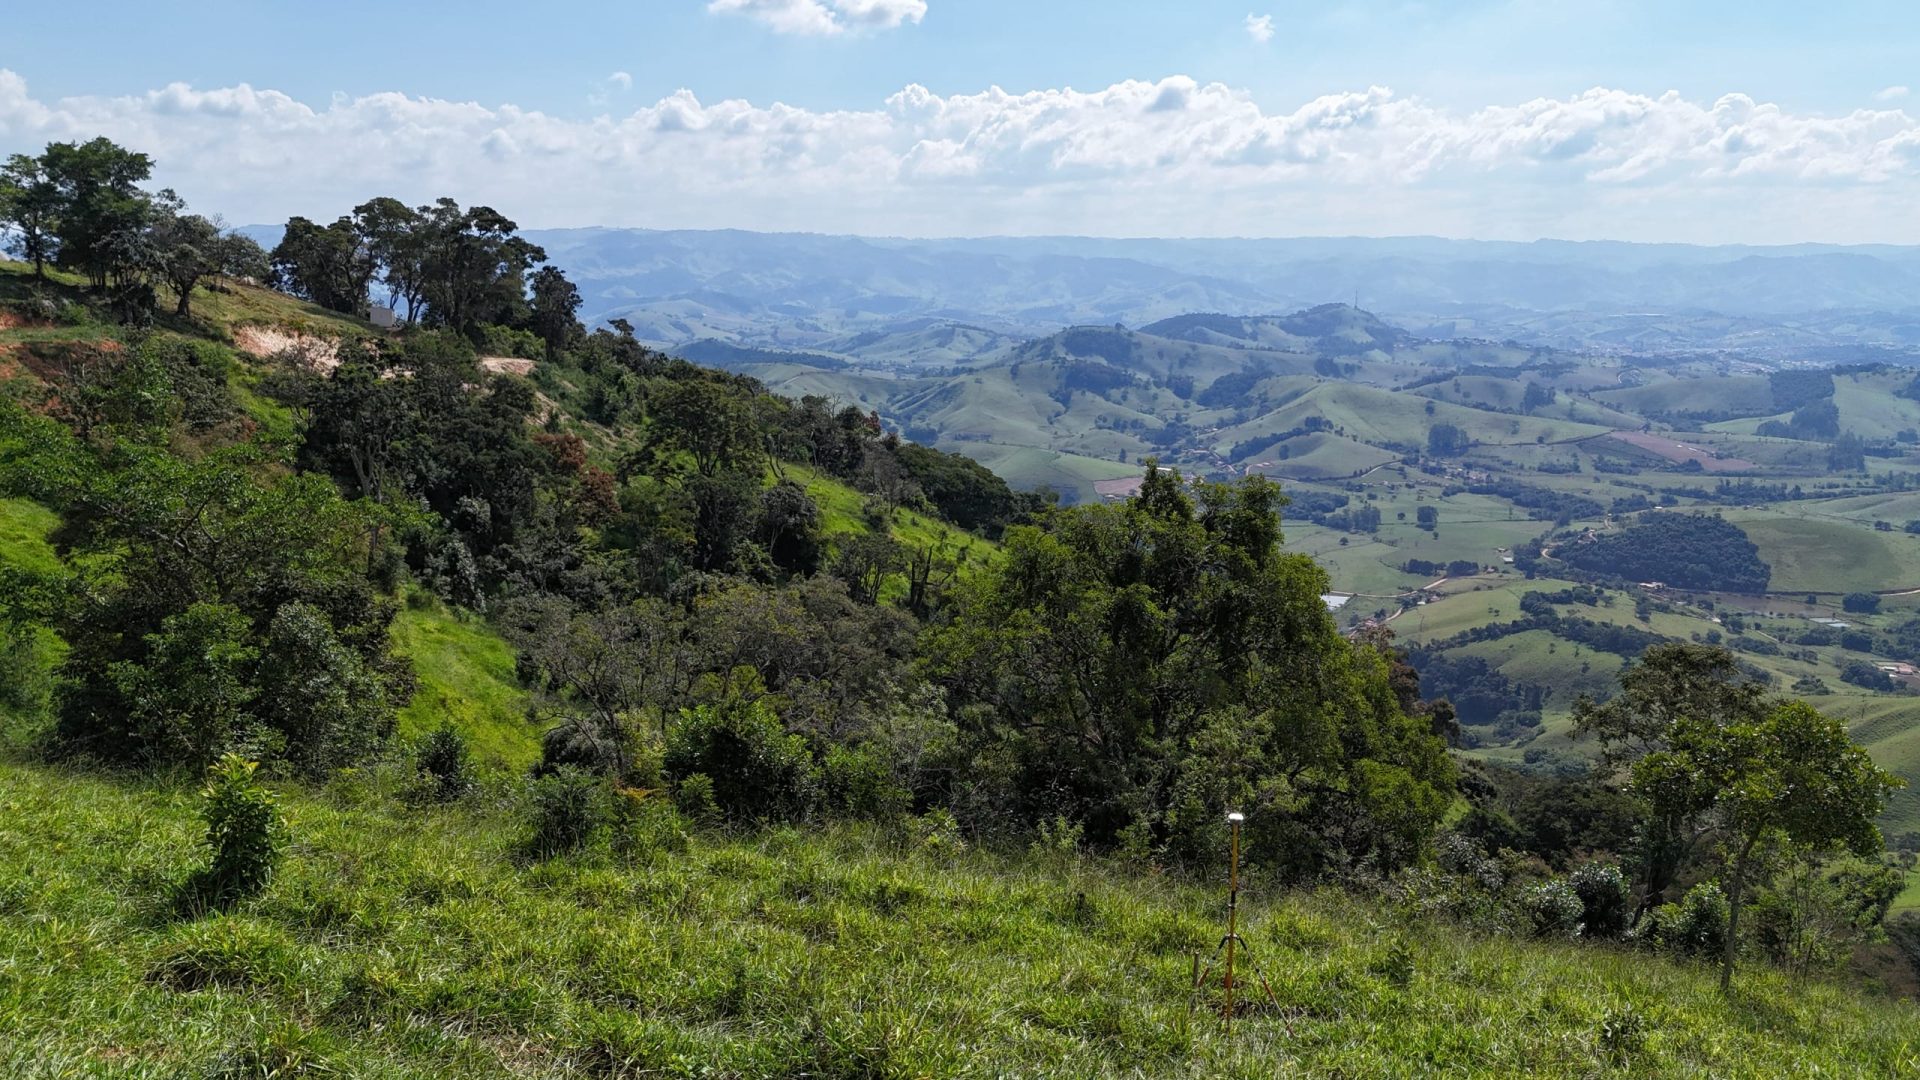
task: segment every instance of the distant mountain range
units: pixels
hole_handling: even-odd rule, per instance
[[[588,323],[624,317],[644,340],[677,349],[701,341],[842,358],[864,366],[959,364],[987,356],[1023,340],[1077,325],[1143,325],[1188,314],[1289,312],[1337,301],[1361,306],[1421,338],[1473,338],[1605,353],[1729,352],[1772,363],[1920,358],[1920,247],[1807,245],[1771,247],[1544,241],[1525,243],[1428,238],[1136,239],[1013,237],[932,240],[751,232],[580,228],[526,231],[581,288]],[[271,246],[281,228],[255,225],[242,230]]]
[[[1621,352],[1732,351],[1777,361],[1846,359],[1855,352],[1920,351],[1920,248],[1887,246],[1706,247],[1598,242],[1480,242],[1431,238],[1211,240],[1111,239],[1065,237],[920,240],[730,231],[660,231],[592,228],[528,232],[581,287],[588,321],[624,317],[648,340],[674,346],[704,339],[775,349],[826,353],[864,362],[951,363],[997,350],[1009,342],[1074,325],[1142,325],[1193,312],[1288,312],[1332,301],[1356,302],[1421,337],[1476,337],[1563,348]]]

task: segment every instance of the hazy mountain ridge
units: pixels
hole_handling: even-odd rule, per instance
[[[1109,239],[1065,237],[923,240],[731,231],[660,231],[593,228],[528,232],[581,285],[589,321],[626,317],[646,339],[675,345],[707,337],[763,347],[827,352],[872,361],[953,363],[984,354],[1005,341],[956,350],[876,338],[952,324],[1023,339],[1081,323],[1143,325],[1201,312],[1284,312],[1350,300],[1423,337],[1486,337],[1570,349],[1671,351],[1727,350],[1772,360],[1793,360],[1798,349],[1920,349],[1920,249],[1894,246],[1699,247],[1598,242],[1504,243],[1433,238],[1220,240]]]

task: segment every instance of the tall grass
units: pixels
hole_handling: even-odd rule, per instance
[[[519,793],[500,789],[452,807],[406,807],[380,775],[350,774],[323,790],[284,793],[293,846],[267,893],[224,914],[184,921],[166,904],[170,888],[196,861],[195,788],[186,781],[120,780],[0,760],[0,1075],[710,1076],[739,1077],[1453,1075],[1898,1076],[1920,1071],[1920,1011],[1754,969],[1730,1000],[1716,994],[1710,972],[1609,948],[1482,939],[1335,891],[1252,896],[1246,932],[1286,1012],[1256,1004],[1228,1041],[1205,1009],[1187,1022],[1189,958],[1218,941],[1218,892],[1163,876],[1122,871],[1057,851],[1026,856],[963,850],[908,823],[732,836],[654,830],[627,848],[544,862],[527,858]]]

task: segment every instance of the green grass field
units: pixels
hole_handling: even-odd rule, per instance
[[[1328,433],[1313,433],[1288,440],[1255,457],[1272,464],[1256,470],[1280,479],[1314,480],[1346,477],[1398,460],[1397,454]],[[1287,456],[1281,458],[1283,448]]]
[[[58,516],[45,506],[24,499],[0,497],[0,565],[9,565],[36,572],[54,572],[60,568],[60,559],[48,539],[58,524]]]
[[[172,915],[167,895],[198,858],[194,787],[67,772],[0,759],[0,911],[1,1074],[9,1076],[222,1077],[982,1077],[1874,1076],[1920,1071],[1920,1010],[1753,965],[1723,998],[1710,970],[1607,947],[1485,938],[1347,893],[1248,890],[1241,925],[1286,1012],[1253,1006],[1228,1040],[1207,1019],[1187,1022],[1189,963],[1222,932],[1219,890],[1069,858],[930,848],[910,826],[774,831],[748,836],[656,834],[624,854],[534,863],[523,857],[520,799],[504,789],[451,809],[409,808],[387,797],[377,775],[282,796],[294,844],[266,894],[229,912],[189,920]],[[1638,1036],[1608,1039],[1626,1022]]]
[[[1136,464],[1087,457],[1030,446],[1009,446],[967,441],[942,441],[940,449],[968,455],[1003,477],[1015,489],[1029,489],[1048,486],[1078,502],[1097,501],[1099,497],[1093,487],[1094,481],[1139,476],[1144,471]]]
[[[507,769],[522,770],[539,758],[539,732],[526,718],[527,695],[516,680],[514,650],[480,620],[455,614],[430,601],[427,606],[402,608],[391,629],[395,650],[411,658],[418,682],[414,698],[398,717],[400,738],[414,739],[447,723],[465,733],[476,757]]]
[[[1760,558],[1772,565],[1771,590],[1779,592],[1836,594],[1854,591],[1876,591],[1920,587],[1920,539],[1903,533],[1880,533],[1856,524],[1811,517],[1792,516],[1789,511],[1765,510],[1729,510],[1724,516],[1740,525],[1759,549]]]
[[[1659,379],[1640,386],[1595,392],[1591,397],[1612,407],[1635,413],[1671,413],[1727,411],[1756,415],[1772,412],[1773,398],[1769,381],[1765,376],[1743,376]]]

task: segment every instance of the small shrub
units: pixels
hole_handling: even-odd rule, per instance
[[[37,714],[44,710],[49,702],[52,685],[49,659],[40,633],[34,626],[0,624],[0,709],[22,714]]]
[[[1446,873],[1471,879],[1481,887],[1490,891],[1500,890],[1505,883],[1505,872],[1498,860],[1487,857],[1483,847],[1474,839],[1457,832],[1444,832],[1434,837],[1435,860]]]
[[[679,811],[695,823],[705,826],[717,824],[723,817],[714,796],[714,786],[711,777],[704,773],[695,773],[681,779],[675,788],[674,797]]]
[[[214,764],[202,793],[202,817],[206,825],[207,864],[190,876],[183,890],[182,900],[188,908],[222,907],[263,892],[284,850],[285,831],[272,793],[261,786],[256,777],[257,763],[229,753]]]
[[[629,859],[666,854],[684,854],[690,846],[684,820],[671,804],[644,791],[625,787],[616,789],[614,803],[616,817],[614,844],[616,852]]]
[[[1388,949],[1369,964],[1369,971],[1383,978],[1392,986],[1398,989],[1405,989],[1410,986],[1416,971],[1415,957],[1409,946],[1403,941],[1395,941]]]
[[[473,783],[470,753],[465,736],[448,724],[444,724],[422,739],[416,751],[415,764],[426,796],[436,801],[453,801],[470,791]]]
[[[749,820],[784,820],[804,816],[816,800],[817,774],[812,757],[803,739],[787,733],[778,716],[763,700],[750,703],[727,702],[684,711],[669,737],[663,760],[664,774],[676,781],[702,772],[711,779],[713,801],[730,818]]]
[[[961,835],[958,823],[951,813],[944,808],[936,807],[915,820],[914,834],[920,848],[927,853],[936,857],[950,857],[966,850],[967,844]]]
[[[604,833],[612,818],[610,795],[607,784],[598,777],[570,766],[563,766],[536,780],[531,789],[533,826],[528,848],[534,853],[546,857],[577,851],[591,844]]]
[[[1156,854],[1156,849],[1151,824],[1145,820],[1136,820],[1119,831],[1114,855],[1121,864],[1135,871],[1145,870],[1153,864]]]
[[[1543,938],[1577,938],[1581,933],[1581,924],[1584,908],[1581,898],[1570,884],[1561,880],[1551,880],[1529,887],[1522,896],[1522,903],[1531,920],[1534,933]]]
[[[1616,938],[1625,932],[1631,914],[1629,885],[1625,877],[1617,867],[1595,863],[1580,866],[1566,880],[1583,905],[1581,919],[1584,934],[1591,937]]]
[[[1063,816],[1057,816],[1050,821],[1040,820],[1031,848],[1034,853],[1064,863],[1073,861],[1080,853],[1084,839],[1084,826]]]
[[[1705,882],[1693,887],[1679,903],[1664,904],[1650,912],[1635,933],[1636,939],[1657,949],[1698,957],[1718,956],[1724,948],[1728,911],[1727,901],[1716,882]]]
[[[820,785],[824,804],[834,812],[848,816],[884,820],[908,812],[911,807],[911,794],[895,783],[892,770],[878,749],[870,745],[854,747],[836,745],[827,751],[820,773]]]
[[[1618,1009],[1611,1010],[1604,1015],[1597,1028],[1595,1043],[1600,1057],[1612,1067],[1624,1067],[1630,1064],[1632,1059],[1643,1051],[1646,1046],[1648,1025],[1645,1016],[1628,1004]]]

